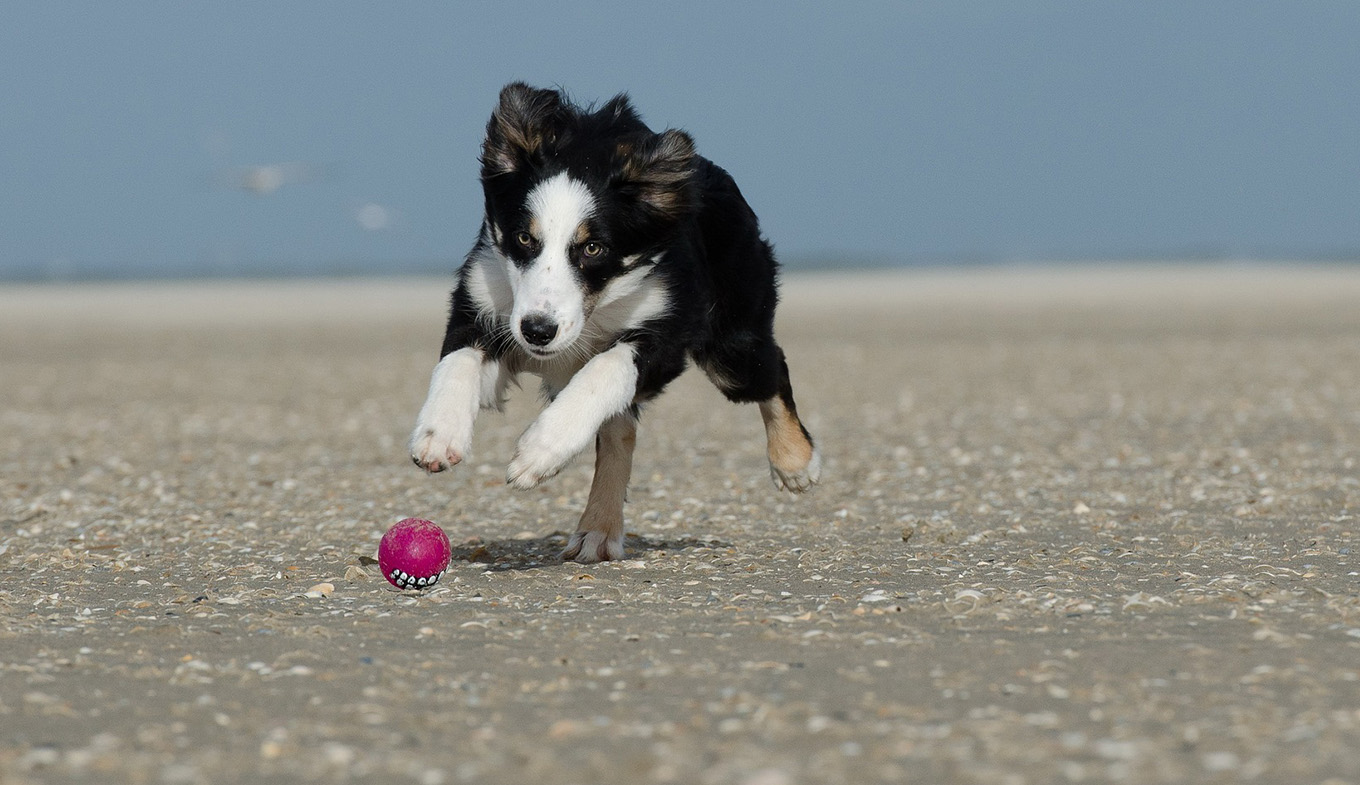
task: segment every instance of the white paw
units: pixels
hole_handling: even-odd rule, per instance
[[[481,369],[481,351],[465,347],[443,358],[432,373],[429,394],[417,418],[417,423],[409,442],[410,455],[417,465],[429,472],[439,472],[458,464],[467,457],[478,407]]]
[[[589,439],[582,441],[543,421],[547,417],[541,416],[539,420],[535,421],[519,440],[515,454],[507,469],[507,482],[515,488],[527,490],[556,475],[580,452],[589,445]]]
[[[615,535],[609,535],[604,532],[594,531],[578,531],[571,535],[567,545],[561,554],[564,561],[574,561],[585,564],[611,560],[624,559],[623,536],[621,532]]]
[[[538,423],[534,423],[520,440],[510,461],[510,468],[506,470],[506,482],[524,492],[562,471],[579,450],[563,449],[563,443],[547,437],[547,430]]]
[[[410,441],[410,454],[416,465],[429,472],[435,473],[450,468],[464,460],[468,454],[472,430],[470,422],[466,424],[448,421],[440,423],[421,420],[413,431]]]
[[[771,476],[777,488],[795,493],[802,493],[808,490],[820,480],[821,472],[821,460],[819,451],[814,448],[811,457],[808,462],[801,470],[791,471],[783,470],[771,463]]]

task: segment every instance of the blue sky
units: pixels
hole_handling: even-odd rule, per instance
[[[1134,256],[1357,257],[1360,251],[1360,4],[1352,2],[953,2],[911,3],[375,3],[23,3],[0,16],[0,276],[370,271],[453,268],[471,244],[481,215],[475,154],[500,85],[515,79],[562,87],[584,102],[627,90],[653,128],[684,127],[696,137],[701,152],[733,172],[785,261],[918,262]],[[307,176],[262,196],[227,184],[242,166],[302,162]]]

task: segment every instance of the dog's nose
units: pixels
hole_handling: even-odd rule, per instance
[[[558,325],[548,317],[542,314],[530,314],[522,319],[520,326],[521,333],[527,342],[535,346],[545,346],[553,340],[558,330]]]

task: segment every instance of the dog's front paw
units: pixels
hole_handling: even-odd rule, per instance
[[[561,555],[564,561],[573,561],[584,564],[623,559],[624,555],[622,530],[615,534],[598,531],[578,531],[573,533]]]
[[[771,461],[771,475],[776,487],[794,493],[802,493],[808,490],[820,480],[821,472],[821,462],[820,453],[814,448],[808,461],[800,467],[786,466],[780,466]]]
[[[515,488],[527,490],[558,474],[586,445],[572,443],[571,436],[540,420],[531,425],[520,439],[514,456],[507,469],[507,482]]]
[[[428,472],[435,473],[443,471],[460,463],[467,456],[470,439],[470,427],[466,435],[458,434],[458,429],[428,424],[423,421],[416,426],[410,441],[410,455],[415,464]]]

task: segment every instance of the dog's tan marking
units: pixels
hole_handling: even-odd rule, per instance
[[[767,434],[768,454],[773,479],[779,487],[797,493],[807,490],[820,479],[820,460],[796,413],[787,406],[782,399],[777,396],[758,403]]]
[[[579,224],[574,235],[573,240],[574,244],[579,245],[586,243],[590,238],[590,233],[589,228],[585,222]]]
[[[571,537],[562,555],[564,559],[586,563],[623,558],[623,507],[631,471],[632,457],[636,440],[636,422],[629,412],[615,416],[602,425],[598,433],[595,471],[586,506],[576,531]]]
[[[772,465],[784,471],[792,473],[799,471],[806,467],[812,456],[813,446],[804,434],[801,424],[796,415],[787,408],[781,399],[776,397],[759,403],[768,439],[768,456]]]

